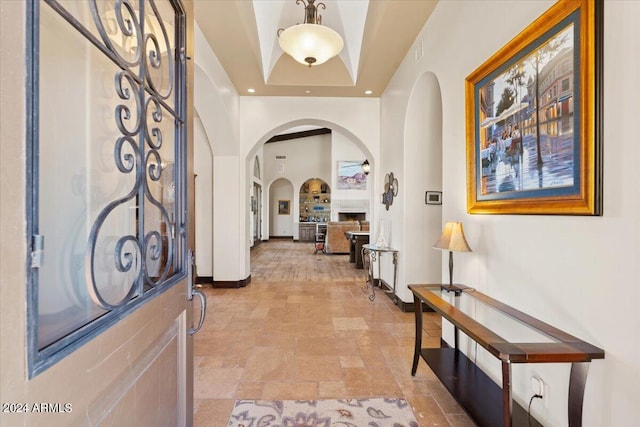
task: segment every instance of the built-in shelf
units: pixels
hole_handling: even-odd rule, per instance
[[[299,195],[299,219],[300,223],[313,222],[311,223],[328,222],[331,216],[331,195],[329,186],[322,180],[318,178],[311,178],[304,183],[301,187]]]

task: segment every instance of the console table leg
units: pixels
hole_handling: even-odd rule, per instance
[[[457,326],[454,326],[454,347],[456,350],[459,349],[459,331]]]
[[[512,400],[510,379],[511,377],[511,364],[506,361],[502,361],[502,389],[503,397],[502,395],[503,407],[503,427],[511,427],[512,423],[512,417],[511,419],[512,409]]]
[[[586,381],[589,368],[589,362],[576,363],[572,363],[570,374],[568,399],[568,415],[569,427],[578,427],[582,426],[582,418],[583,400]]]
[[[415,376],[417,369],[421,352],[422,330],[423,326],[422,323],[422,312],[421,301],[414,293],[414,300],[415,322],[415,345],[413,363],[411,374]]]

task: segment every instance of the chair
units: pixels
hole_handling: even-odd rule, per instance
[[[327,230],[324,247],[325,253],[330,254],[349,254],[351,242],[346,238],[344,233],[348,231],[360,231],[360,224],[356,221],[332,221],[327,224]]]
[[[319,250],[325,252],[325,243],[327,231],[327,223],[316,223],[315,244],[315,249],[314,254],[316,254]]]

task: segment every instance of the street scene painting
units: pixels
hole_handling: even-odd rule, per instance
[[[479,124],[479,168],[482,178],[481,195],[565,187],[573,187],[575,183],[576,159],[574,135],[575,126],[574,91],[575,76],[574,67],[574,25],[571,24],[528,55],[513,64],[505,71],[483,85],[479,90],[479,113],[481,120]]]
[[[558,2],[577,4],[576,10],[563,16],[548,17],[539,19],[467,78],[467,122],[468,130],[469,178],[470,185],[468,197],[471,212],[492,213],[502,213],[501,208],[514,213],[562,213],[564,201],[583,203],[584,186],[601,179],[595,176],[597,166],[595,132],[585,132],[591,111],[581,111],[582,100],[595,98],[594,89],[584,83],[595,82],[594,54],[580,44],[586,40],[588,46],[595,30],[591,28],[583,28],[585,20],[580,18],[582,13],[594,13],[587,0]],[[549,28],[543,31],[535,25],[541,19]],[[589,197],[594,198],[597,189],[594,185]],[[579,212],[594,215],[596,210],[592,205],[589,212]],[[489,206],[482,208],[482,202],[493,203]],[[555,204],[561,211],[548,208]],[[557,14],[552,8],[546,14]]]
[[[366,190],[367,178],[362,169],[362,161],[338,161],[338,175],[337,188],[343,190],[353,189],[356,190]]]

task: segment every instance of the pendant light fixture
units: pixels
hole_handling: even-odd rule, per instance
[[[298,24],[285,29],[278,30],[279,44],[283,51],[290,55],[298,62],[310,67],[313,65],[320,65],[340,53],[344,45],[342,38],[336,31],[321,24],[322,16],[318,14],[317,8],[320,7],[326,10],[326,5],[322,3],[315,4],[315,0],[296,0],[296,4],[304,3],[305,9],[305,19],[304,24]]]

